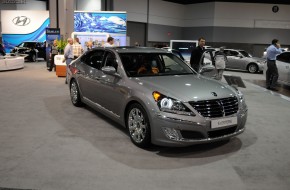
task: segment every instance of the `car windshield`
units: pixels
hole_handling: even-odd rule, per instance
[[[120,55],[123,65],[128,77],[133,77],[152,76],[175,75],[180,75],[195,74],[195,73],[189,66],[174,55],[170,53],[120,53]]]
[[[34,43],[24,42],[23,42],[17,46],[20,47],[30,47],[28,48],[34,47]]]
[[[247,57],[251,57],[253,56],[245,51],[239,51],[243,56]]]

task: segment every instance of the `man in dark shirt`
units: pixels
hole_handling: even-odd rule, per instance
[[[200,63],[201,57],[203,53],[205,44],[205,39],[202,37],[201,36],[198,40],[198,46],[194,48],[191,54],[190,63],[191,67],[197,72],[198,72],[200,67]]]

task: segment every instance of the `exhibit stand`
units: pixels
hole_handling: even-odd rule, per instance
[[[60,77],[66,76],[66,64],[67,63],[63,62],[64,58],[64,55],[57,55],[54,57],[54,61],[56,69],[56,74],[59,78]]]
[[[1,56],[0,59],[0,71],[4,71],[9,70],[19,69],[24,67],[24,57],[5,56]]]

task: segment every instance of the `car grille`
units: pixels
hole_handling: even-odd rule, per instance
[[[238,109],[238,99],[235,97],[231,97],[227,98],[211,100],[197,101],[198,102],[190,101],[189,103],[192,107],[204,117],[214,118],[226,116],[231,115],[237,113]]]

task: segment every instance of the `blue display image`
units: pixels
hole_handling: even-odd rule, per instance
[[[46,19],[46,21],[35,31],[31,33],[27,34],[2,34],[2,40],[5,47],[5,49],[6,53],[10,53],[11,50],[16,46],[25,41],[30,41],[45,42],[46,40],[46,29],[49,25],[50,23],[50,19]]]
[[[100,32],[111,33],[126,34],[126,30],[127,26],[126,27],[127,15],[124,13],[103,13],[83,12],[75,12],[74,15],[74,31],[77,32]]]

